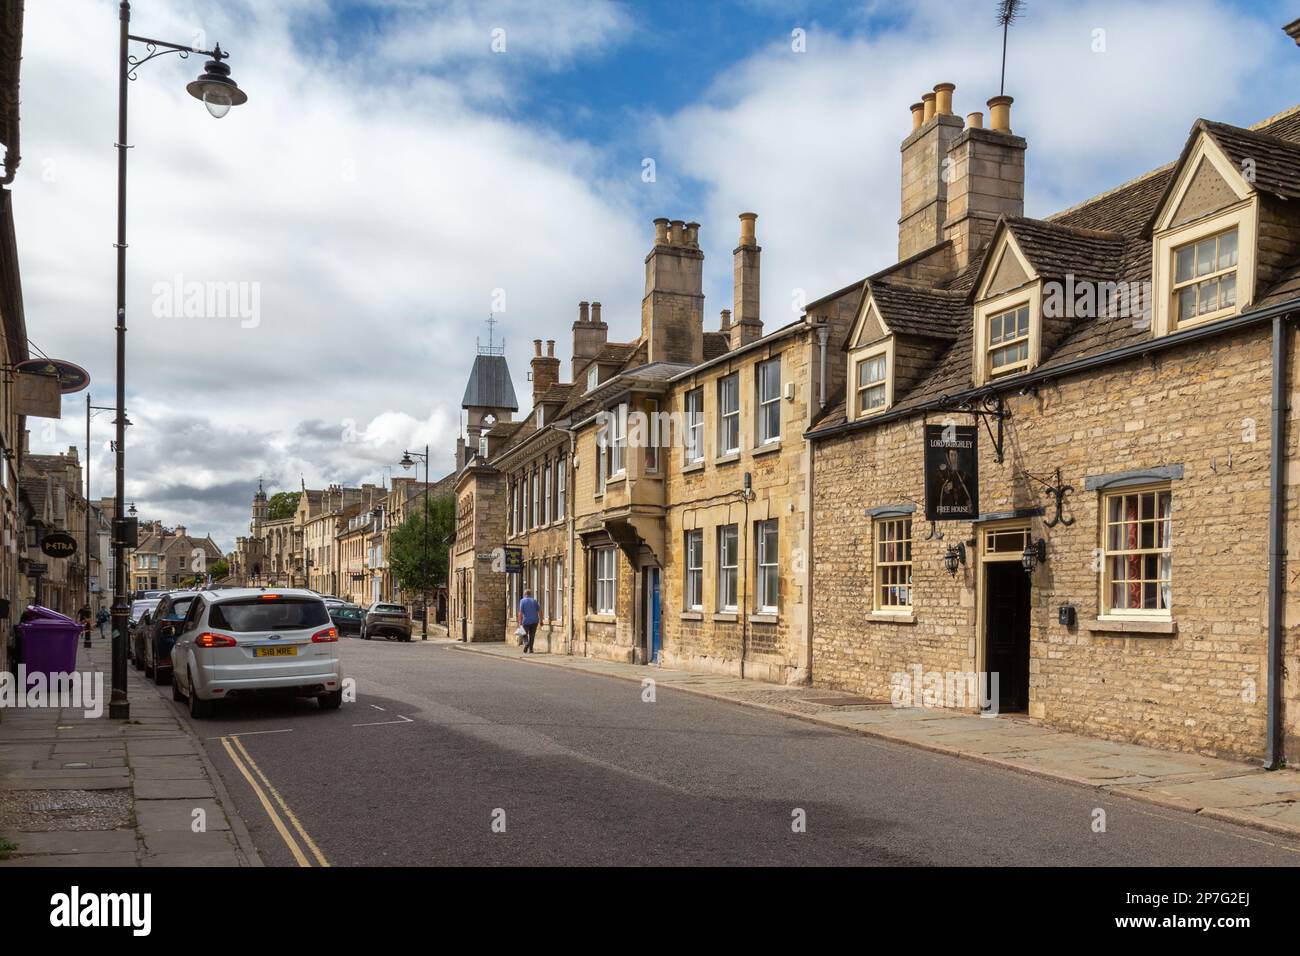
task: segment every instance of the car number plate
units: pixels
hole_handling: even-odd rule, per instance
[[[254,657],[275,657],[296,656],[297,647],[293,646],[280,646],[278,647],[259,647],[254,649]]]

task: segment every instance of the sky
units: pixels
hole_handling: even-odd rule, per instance
[[[798,317],[797,307],[896,260],[900,142],[910,129],[909,106],[939,82],[955,82],[954,112],[980,111],[998,90],[1002,34],[990,2],[623,2],[586,0],[134,0],[131,32],[206,49],[219,42],[248,101],[218,121],[184,91],[204,58],[165,55],[144,65],[129,89],[127,495],[143,517],[210,533],[225,551],[245,532],[259,476],[269,491],[391,480],[404,450],[430,446],[433,478],[451,470],[465,384],[488,314],[495,314],[524,414],[533,339],[555,339],[566,380],[578,301],[601,300],[611,342],[635,339],[654,217],[699,221],[705,260],[706,328],[731,304],[731,259],[741,211],[755,211],[763,261],[762,315],[769,330]],[[1045,216],[1175,159],[1198,116],[1247,126],[1295,104],[1300,50],[1279,28],[1295,16],[1285,3],[1208,0],[1029,2],[1009,34],[1006,76],[1014,132],[1027,138],[1026,215]],[[29,339],[36,351],[86,367],[94,404],[111,405],[114,392],[114,276],[117,0],[28,0],[22,70],[22,165],[12,188]],[[85,392],[64,397],[63,419],[29,419],[33,452],[85,449]],[[112,494],[111,412],[92,418],[92,495]]]

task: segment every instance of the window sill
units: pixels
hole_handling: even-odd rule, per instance
[[[1093,633],[1141,634],[1155,636],[1176,636],[1178,632],[1177,624],[1174,620],[1160,619],[1144,619],[1109,617],[1102,616],[1084,623],[1084,629]]]
[[[712,615],[712,620],[716,622],[730,623],[734,623],[738,621],[738,614],[735,612],[717,612]]]
[[[700,611],[682,611],[679,616],[681,620],[692,621],[703,621],[703,613]]]
[[[1184,321],[1180,321],[1173,316],[1173,306],[1170,313],[1169,332],[1171,334],[1211,323],[1238,315],[1245,306],[1233,304],[1233,306],[1203,315],[1190,318]]]
[[[616,615],[608,614],[590,613],[585,616],[585,621],[588,623],[613,624],[617,622]]]
[[[681,474],[687,474],[704,471],[705,465],[704,460],[684,464],[681,469]]]
[[[904,625],[912,625],[916,624],[916,618],[914,613],[910,612],[900,612],[874,611],[867,615],[867,621]]]
[[[606,489],[611,485],[622,483],[628,479],[625,471],[616,474],[612,476],[608,476],[605,480]]]
[[[767,442],[760,445],[753,449],[751,456],[756,457],[781,451],[782,443],[779,439],[774,441]]]
[[[774,625],[780,622],[778,613],[770,613],[764,612],[762,613],[753,613],[748,616],[748,622],[756,624],[770,624]]]
[[[736,452],[731,452],[725,455],[714,458],[712,463],[715,465],[723,465],[738,462],[740,458],[740,454],[737,450]]]

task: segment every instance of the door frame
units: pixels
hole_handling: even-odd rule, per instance
[[[1012,561],[1020,562],[1022,552],[1017,552],[1013,557],[1008,553],[987,556],[986,544],[989,533],[1002,533],[1022,530],[1027,541],[1032,539],[1032,528],[1029,519],[1019,518],[979,523],[974,526],[975,602],[976,630],[974,672],[981,675],[987,673],[986,595],[988,580],[985,570],[985,563],[1008,563]],[[1030,586],[1030,644],[1032,647],[1032,624],[1033,584],[1031,579]],[[1026,706],[1032,703],[1032,684]]]

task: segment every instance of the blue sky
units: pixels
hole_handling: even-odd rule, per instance
[[[657,216],[701,222],[708,328],[731,303],[731,260],[739,212],[755,210],[763,260],[762,318],[770,329],[797,317],[797,303],[841,287],[894,261],[899,199],[899,143],[910,128],[908,106],[938,82],[956,82],[955,111],[981,110],[997,89],[1001,42],[992,1],[623,3],[612,0],[136,0],[134,32],[225,48],[249,103],[216,122],[183,93],[200,64],[167,57],[147,66],[132,89],[129,285],[128,492],[144,515],[211,531],[226,548],[242,530],[258,474],[273,488],[385,480],[406,446],[430,445],[446,471],[461,423],[459,400],[486,314],[497,302],[521,405],[528,407],[531,340],[554,337],[566,376],[578,300],[601,300],[612,341],[637,337],[644,258]],[[1011,33],[1007,75],[1014,131],[1027,139],[1026,213],[1043,216],[1174,159],[1198,115],[1246,125],[1293,105],[1300,89],[1300,51],[1279,28],[1296,14],[1287,4],[1197,0],[1031,2]],[[96,402],[111,394],[116,0],[43,0],[28,4],[23,67],[23,163],[14,192],[29,330],[41,349],[89,368]],[[256,322],[229,315],[177,316],[163,307],[179,286],[232,283],[258,298]],[[32,448],[53,451],[82,441],[75,395],[63,420],[34,427]],[[93,441],[94,474],[111,478],[103,431]],[[492,52],[493,30],[505,30],[505,52]],[[806,30],[806,49],[791,47],[794,29]],[[658,175],[642,180],[647,157]]]

